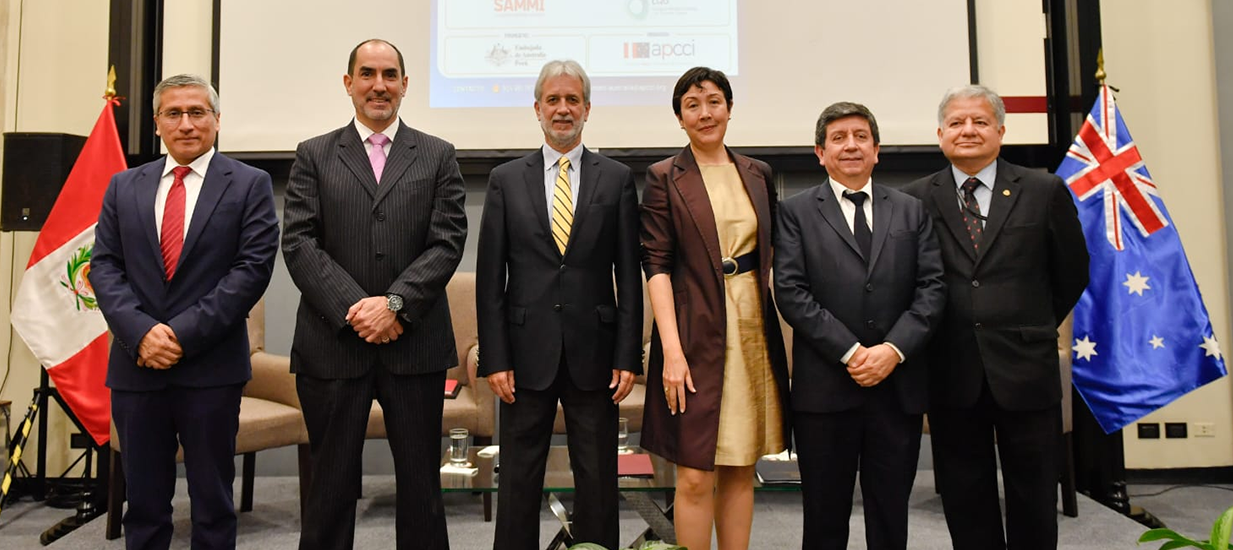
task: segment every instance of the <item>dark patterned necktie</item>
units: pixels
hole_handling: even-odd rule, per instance
[[[982,183],[976,177],[970,177],[962,185],[964,207],[962,212],[965,225],[970,236],[974,251],[979,252],[979,246],[983,233],[983,216],[974,192]]]
[[[872,236],[863,207],[864,202],[869,197],[863,192],[845,192],[844,197],[853,203],[856,207],[853,226],[853,232],[855,239],[866,262],[868,262],[871,254]]]

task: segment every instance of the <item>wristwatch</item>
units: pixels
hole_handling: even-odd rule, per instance
[[[402,296],[390,293],[386,295],[387,303],[387,309],[396,313],[397,313],[403,308],[404,302]]]

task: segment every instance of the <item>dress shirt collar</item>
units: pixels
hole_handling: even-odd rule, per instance
[[[216,150],[212,147],[187,165],[194,174],[204,179],[208,167]],[[180,165],[171,155],[167,155],[163,169],[160,177],[166,177],[176,167]]]
[[[352,120],[362,143],[368,144],[367,141],[372,134],[377,133],[363,124],[357,118]],[[389,139],[388,143],[392,144],[401,124],[401,120],[397,119],[381,132]]]
[[[857,192],[864,192],[868,198],[872,199],[872,178],[866,181],[864,185],[858,189],[852,191],[841,183],[832,178],[828,178],[832,190],[837,200],[844,201],[844,193],[848,191]]]
[[[569,151],[563,154],[546,144],[542,146],[545,170],[558,170],[557,164],[560,158],[563,156],[569,159],[571,170],[575,173],[579,171],[581,154],[582,156],[583,146],[581,142]]]
[[[981,186],[992,192],[995,183],[997,163],[996,159],[973,176],[981,181]],[[952,164],[951,166],[956,188],[960,190],[962,186],[970,176]]]

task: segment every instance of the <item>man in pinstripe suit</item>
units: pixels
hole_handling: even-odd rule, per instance
[[[402,55],[391,43],[374,38],[353,49],[343,83],[355,106],[355,119],[343,127],[299,144],[286,191],[283,249],[289,272],[302,293],[290,359],[311,443],[313,471],[302,522],[300,549],[351,549],[360,484],[362,447],[372,399],[381,402],[395,465],[397,548],[444,549],[449,548],[439,482],[440,431],[445,370],[458,364],[445,288],[460,261],[465,238],[464,187],[452,144],[404,125],[396,115],[407,84]]]

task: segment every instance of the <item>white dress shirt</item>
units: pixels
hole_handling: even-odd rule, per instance
[[[215,153],[215,149],[211,148],[188,165],[191,170],[183,179],[186,192],[183,229],[186,238],[207,170],[211,160]],[[155,207],[156,234],[161,236],[166,200],[174,181],[173,169],[180,165],[171,156],[167,155],[158,188],[156,192]]]
[[[376,132],[366,126],[357,119],[354,119],[354,124],[367,153],[371,153],[373,145],[367,140]],[[383,146],[383,149],[386,154],[387,158],[391,149],[396,134],[401,124],[401,120],[397,119],[380,133],[389,138]]]

